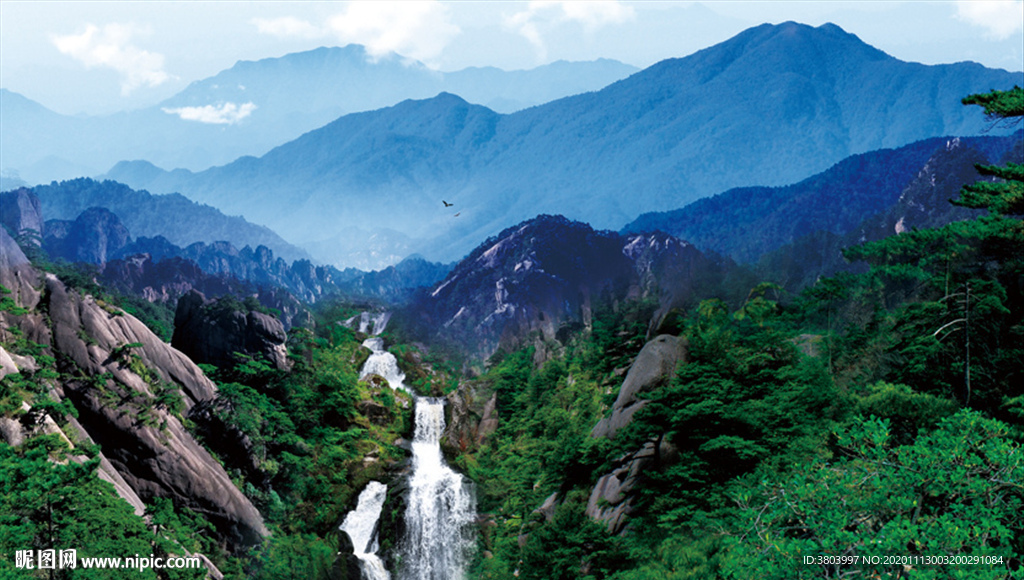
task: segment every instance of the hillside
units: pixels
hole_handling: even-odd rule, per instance
[[[983,179],[976,169],[976,164],[1007,163],[1024,163],[1024,141],[1017,139],[1010,150],[1002,153],[977,147],[991,142],[963,139],[949,141],[932,155],[911,181],[902,188],[896,201],[864,219],[855,227],[840,233],[827,230],[817,230],[797,236],[790,242],[762,255],[756,262],[756,269],[761,277],[775,281],[787,289],[795,292],[814,284],[816,280],[842,272],[860,272],[867,266],[862,262],[850,262],[843,256],[844,249],[925,228],[934,228],[984,215],[985,211],[951,205],[950,200],[959,198],[961,185]]]
[[[971,63],[929,66],[898,61],[831,24],[815,28],[790,22],[752,28],[727,41],[684,58],[666,60],[596,92],[570,97],[505,116],[449,94],[343,117],[257,158],[249,157],[196,174],[166,173],[130,184],[160,192],[174,191],[269,225],[299,244],[314,246],[339,237],[338,230],[361,229],[360,237],[398,241],[435,260],[450,261],[470,250],[477,240],[539,213],[558,213],[602,228],[619,227],[647,211],[662,211],[738,186],[791,184],[823,170],[850,155],[943,135],[974,135],[990,128],[981,111],[961,106],[959,99],[972,92],[1023,84],[1022,74],[990,69]],[[343,234],[350,246],[317,256],[338,265],[372,258],[353,254],[361,242]],[[456,204],[449,213],[439,203],[442,199]],[[129,180],[115,169],[109,177]]]

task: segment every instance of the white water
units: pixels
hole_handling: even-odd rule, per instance
[[[365,339],[362,345],[373,352],[365,362],[360,374],[360,381],[373,373],[380,376],[387,380],[392,389],[398,389],[407,390],[403,383],[405,376],[398,367],[396,357],[384,349],[383,339],[376,337]]]
[[[359,324],[358,331],[364,333],[369,333],[373,335],[378,335],[384,331],[391,316],[391,312],[370,313],[372,312],[362,312],[359,316]]]
[[[378,547],[376,528],[387,493],[387,486],[379,482],[371,481],[359,495],[357,507],[347,515],[339,528],[348,534],[352,541],[354,548],[354,554],[360,561],[360,566],[364,580],[390,580],[390,576],[382,561],[376,554]]]
[[[443,399],[415,397],[415,428],[412,446],[413,456],[410,489],[405,517],[405,534],[400,547],[402,565],[401,580],[461,580],[475,544],[474,540],[475,500],[471,484],[444,463],[439,442],[445,428]],[[403,382],[405,376],[398,367],[396,358],[384,349],[383,339],[375,336],[362,343],[373,352],[361,370],[360,379],[372,374],[384,377],[392,388],[408,391]],[[376,563],[371,564],[357,553],[361,548],[357,544],[356,552],[362,563],[362,574],[370,580],[388,579],[387,572],[374,554],[369,554]],[[373,317],[364,312],[360,321],[360,330],[364,332],[372,319],[374,334],[383,330],[390,316],[387,312]],[[379,506],[372,519],[368,519],[371,535],[381,511]],[[354,513],[359,511],[369,487],[360,495],[359,506]],[[379,572],[368,567],[378,565],[385,576],[373,576]],[[373,545],[369,552],[376,551],[375,539]],[[385,488],[379,501],[384,501]]]
[[[472,525],[475,518],[475,501],[470,484],[444,463],[439,443],[444,427],[443,399],[417,397],[413,453],[413,473],[410,479],[410,493],[405,517],[406,533],[401,546],[403,569],[399,577],[403,580],[457,580],[462,579],[474,545]]]

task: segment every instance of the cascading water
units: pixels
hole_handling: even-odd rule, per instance
[[[399,578],[403,580],[458,580],[462,578],[474,544],[471,526],[475,517],[475,501],[470,483],[444,463],[439,443],[444,427],[443,400],[417,396],[415,411],[416,415],[413,447],[413,471],[410,481],[410,495],[405,516],[406,532],[400,549],[403,565]]]
[[[384,342],[382,338],[376,337],[365,339],[362,345],[373,352],[366,361],[360,373],[360,380],[374,374],[381,376],[387,380],[392,389],[407,390],[403,383],[405,376],[399,368],[395,356],[384,349]]]
[[[387,493],[387,486],[379,482],[371,481],[359,495],[358,502],[356,509],[347,514],[339,529],[347,533],[352,540],[355,556],[359,559],[363,580],[390,580],[390,576],[382,561],[376,554],[378,547],[376,528]]]
[[[475,499],[471,483],[445,465],[440,448],[440,439],[445,428],[443,399],[415,396],[415,428],[412,446],[413,456],[410,489],[405,516],[406,531],[399,548],[402,565],[400,580],[461,580],[475,544],[472,525],[475,519]],[[374,336],[362,343],[373,352],[361,369],[360,379],[374,373],[385,378],[393,389],[408,390],[403,383],[405,376],[398,367],[396,358],[384,349],[383,339]],[[382,332],[390,316],[386,313],[373,316],[364,313],[360,318],[360,329],[364,332],[372,320],[374,333]],[[378,580],[379,576],[371,576],[364,564],[363,574],[371,580]],[[377,524],[374,516],[371,527]]]
[[[378,335],[383,332],[391,316],[390,312],[370,313],[372,312],[362,312],[359,316],[359,323],[358,330],[362,333],[368,333],[374,335]]]

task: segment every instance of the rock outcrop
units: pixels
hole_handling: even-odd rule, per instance
[[[679,452],[665,440],[647,442],[639,451],[618,458],[614,470],[598,479],[591,493],[585,512],[593,520],[607,525],[609,533],[614,534],[620,533],[626,526],[628,517],[633,508],[633,499],[631,495],[646,470],[659,468],[663,464],[676,458]]]
[[[487,385],[471,381],[462,381],[458,387],[447,396],[448,401],[445,433],[442,438],[442,443],[447,453],[458,454],[473,450],[486,442],[488,437],[498,428],[497,395]]]
[[[27,240],[37,246],[41,245],[44,226],[43,221],[40,200],[30,189],[20,188],[16,190],[0,193],[0,223],[16,236],[28,234]]]
[[[32,266],[30,262],[16,242],[7,232],[4,228],[0,227],[0,284],[12,293],[8,296],[15,304],[31,310],[38,304],[40,297],[40,281],[38,273]],[[4,312],[0,311],[0,317],[4,316]]]
[[[95,443],[74,417],[66,417],[67,423],[63,430],[47,413],[37,417],[29,404],[22,402],[20,416],[10,417],[0,416],[0,439],[13,447],[20,445],[27,439],[38,434],[57,434],[71,450],[70,459],[81,463],[88,458],[84,455],[75,453],[76,446],[66,434],[65,429],[74,432],[76,441]],[[145,511],[145,504],[121,476],[101,451],[99,455],[100,462],[97,476],[112,484],[116,493],[132,506],[135,515],[142,516]],[[0,346],[0,379],[9,374],[18,373],[33,373],[40,370],[33,357],[8,353],[4,348]]]
[[[62,428],[35,420],[29,424],[7,417],[0,424],[0,434],[11,444],[40,428],[74,435],[67,440],[94,442],[102,447],[98,476],[112,483],[116,491],[141,515],[146,501],[163,496],[208,517],[227,546],[239,550],[258,543],[269,534],[257,509],[234,485],[222,466],[184,429],[181,417],[197,404],[215,399],[216,387],[191,360],[156,337],[144,324],[122,311],[68,287],[52,275],[40,276],[5,232],[0,230],[1,259],[0,282],[11,291],[16,307],[0,312],[1,329],[17,328],[28,339],[44,345],[47,354],[55,355],[58,378],[45,379],[53,399],[72,402],[79,418],[69,418]],[[40,370],[32,358],[0,350],[0,374]],[[31,416],[31,406],[22,410]]]
[[[679,364],[685,364],[687,356],[687,347],[685,339],[669,335],[661,335],[646,343],[630,367],[609,416],[600,420],[592,430],[592,437],[614,438],[615,434],[630,423],[634,414],[645,406],[647,401],[640,398],[640,394],[654,389],[672,379]],[[632,492],[647,470],[656,469],[678,457],[678,452],[663,438],[646,442],[639,450],[619,458],[611,472],[600,477],[591,492],[585,513],[592,519],[607,525],[609,533],[618,534],[626,527],[627,519],[633,508]]]
[[[684,339],[668,335],[660,335],[646,344],[637,356],[627,373],[613,406],[610,416],[604,418],[592,429],[592,437],[614,438],[615,434],[629,423],[636,412],[647,404],[637,396],[642,392],[651,390],[671,379],[678,365],[686,360],[686,343]]]
[[[45,234],[42,247],[54,258],[59,257],[72,262],[83,262],[95,264],[104,264],[129,243],[130,236],[128,229],[123,225],[117,215],[104,208],[94,207],[84,211],[72,222],[60,220],[49,220],[44,226]]]
[[[135,318],[68,289],[51,275],[46,282],[46,300],[53,327],[53,348],[64,355],[77,374],[87,378],[64,381],[57,390],[60,395],[72,401],[79,413],[78,421],[89,437],[101,446],[110,463],[140,498],[168,497],[206,516],[230,544],[237,547],[256,544],[268,534],[258,510],[234,485],[223,468],[184,428],[172,405],[161,404],[158,390],[180,389],[184,410],[215,397],[216,388],[185,355],[164,343]]]
[[[278,369],[284,370],[290,368],[285,345],[287,337],[281,322],[268,314],[248,309],[233,299],[207,301],[202,294],[193,290],[184,295],[179,301],[175,316],[175,330],[171,344],[180,349],[194,361],[229,368],[238,363],[233,354],[237,352],[256,358],[263,358]]]

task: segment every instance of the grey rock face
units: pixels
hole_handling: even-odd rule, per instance
[[[613,438],[618,431],[628,425],[633,415],[647,403],[638,398],[638,394],[652,389],[671,379],[679,363],[686,361],[686,347],[685,340],[669,335],[660,335],[645,345],[631,366],[621,387],[610,416],[599,421],[592,431],[592,436]]]
[[[27,258],[15,241],[4,228],[0,227],[0,284],[12,292],[11,297],[17,305],[30,309],[35,307],[41,295],[38,289],[39,277]]]
[[[110,373],[113,378],[103,384],[86,380],[65,381],[59,394],[71,400],[79,412],[78,422],[91,439],[101,445],[111,465],[138,497],[147,500],[153,497],[169,497],[208,517],[216,526],[226,541],[234,547],[253,545],[269,534],[256,508],[233,484],[221,465],[185,430],[178,418],[166,409],[152,403],[154,377],[142,377],[133,370],[131,362],[134,356],[163,382],[180,389],[186,408],[215,397],[216,388],[187,357],[161,341],[134,317],[100,304],[90,297],[71,292],[56,278],[49,276],[46,283],[49,312],[53,327],[53,347],[69,359],[89,377]],[[130,343],[142,346],[127,348]]]
[[[0,193],[0,222],[15,235],[33,232],[39,237],[34,240],[36,246],[40,246],[43,233],[43,223],[40,200],[32,191],[26,188],[21,188],[17,190]]]
[[[462,382],[457,389],[448,395],[450,417],[446,418],[446,428],[442,443],[447,451],[456,454],[479,447],[498,428],[497,393],[491,393],[482,385],[472,382]]]
[[[160,340],[143,323],[115,308],[100,304],[90,296],[80,296],[70,291],[55,277],[49,275],[46,282],[50,316],[53,322],[54,346],[73,360],[76,365],[90,376],[110,372],[116,381],[137,391],[152,395],[150,385],[131,370],[115,352],[130,344],[142,344],[130,350],[131,354],[138,357],[145,366],[158,374],[161,380],[181,389],[187,409],[197,402],[214,398],[216,394],[216,387],[188,357]],[[89,336],[88,345],[80,336]]]
[[[638,451],[621,457],[616,468],[599,479],[591,493],[585,513],[592,519],[607,525],[609,533],[615,534],[621,532],[625,527],[627,519],[633,508],[633,502],[630,495],[647,469],[656,469],[664,462],[669,461],[675,457],[677,451],[667,442],[663,440],[659,442],[649,441]]]
[[[634,414],[647,403],[637,395],[651,390],[672,379],[679,364],[685,363],[687,355],[685,339],[669,335],[660,335],[645,345],[629,368],[609,417],[603,418],[592,430],[592,436],[614,438],[615,434],[629,424]],[[600,477],[591,493],[585,513],[593,520],[606,524],[610,533],[618,533],[622,531],[633,508],[631,493],[647,469],[659,469],[662,464],[675,458],[677,451],[666,441],[662,440],[646,442],[638,451],[619,458],[617,465],[611,472]]]
[[[201,293],[193,290],[184,295],[179,301],[175,315],[175,330],[171,344],[180,349],[196,362],[206,363],[228,368],[237,363],[232,354],[238,352],[258,358],[263,357],[276,368],[283,370],[290,368],[285,345],[287,338],[282,323],[273,317],[256,311],[245,312],[228,307],[215,301],[207,301]]]

